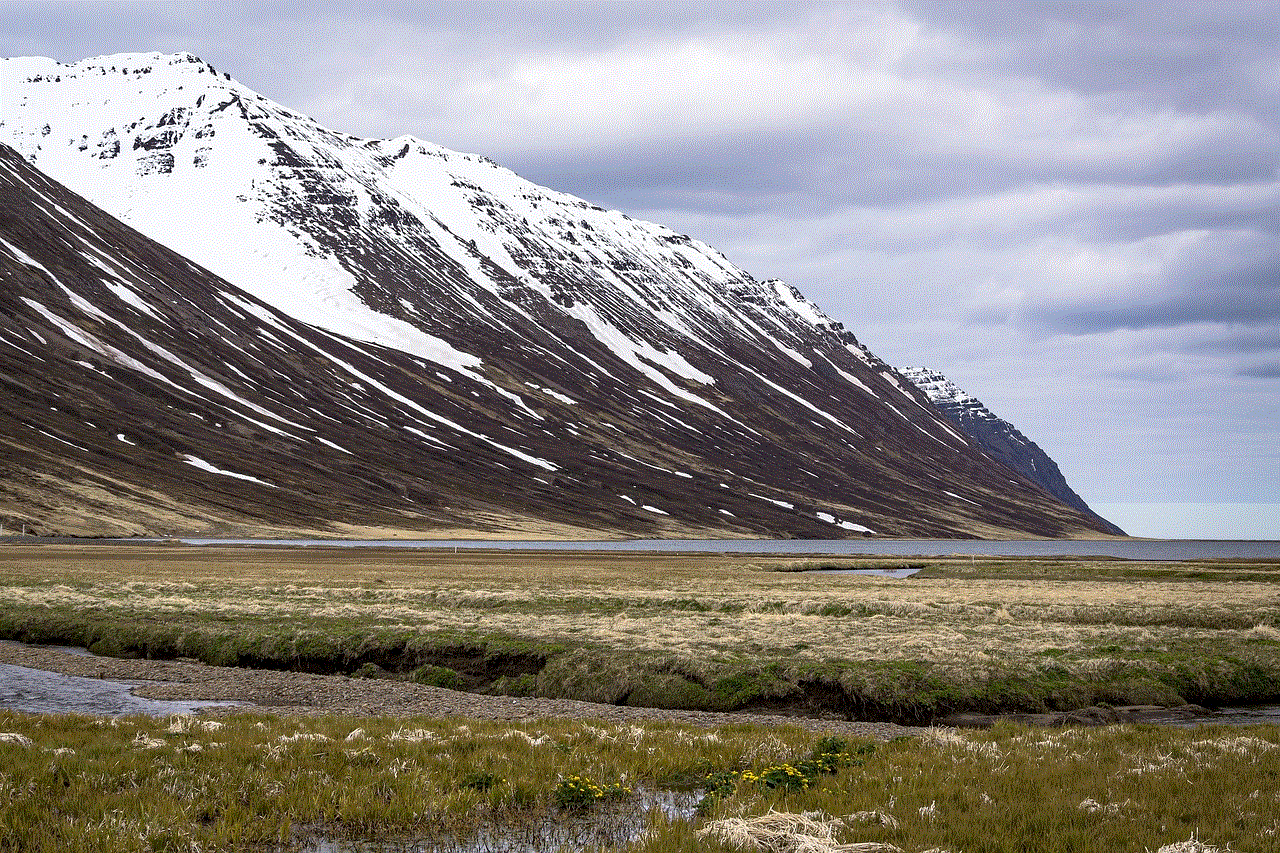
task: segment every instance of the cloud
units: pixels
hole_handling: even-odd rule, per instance
[[[1062,238],[1045,239],[1034,253],[1019,256],[1026,262],[1016,277],[1036,283],[1035,290],[1007,288],[1000,295],[1013,295],[1006,310],[1024,320],[1045,323],[1056,329],[1076,332],[1123,328],[1165,327],[1217,321],[1253,324],[1280,322],[1280,246],[1275,239],[1249,231],[1184,230],[1155,235],[1132,242],[1089,244]]]
[[[1242,326],[1234,324],[1209,327],[1202,339],[1188,345],[1188,350],[1216,354],[1255,356],[1259,353],[1274,352],[1280,353],[1280,326]]]
[[[1248,365],[1240,368],[1237,375],[1244,377],[1264,379],[1280,379],[1280,359]]]
[[[1204,263],[1191,263],[1192,270],[1176,269],[1154,286],[1126,293],[1104,294],[1086,305],[1083,299],[1073,299],[1071,305],[1051,307],[1040,315],[1060,327],[1076,331],[1093,329],[1140,328],[1152,326],[1179,326],[1209,322],[1245,324],[1274,324],[1280,321],[1280,292],[1276,284],[1280,279],[1280,259],[1275,256],[1274,247],[1268,247],[1269,256],[1256,263],[1236,263],[1225,269],[1206,268]]]
[[[1274,59],[1280,24],[1270,0],[1213,4],[1184,2],[1164,3],[1137,2],[1069,3],[1022,0],[997,4],[908,1],[904,7],[976,46],[969,63],[1038,79],[1072,90],[1129,94],[1194,112],[1209,104],[1263,117],[1274,116],[1280,90],[1275,75],[1266,71]]]

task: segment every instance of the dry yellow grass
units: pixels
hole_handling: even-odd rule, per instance
[[[0,607],[50,606],[108,614],[170,618],[209,616],[282,625],[344,624],[526,640],[675,655],[692,661],[740,656],[792,661],[913,661],[968,678],[1042,664],[1050,657],[1070,675],[1098,680],[1125,667],[1116,650],[1146,649],[1149,654],[1190,649],[1274,646],[1280,638],[1280,581],[1280,566],[1249,565],[1251,581],[1216,579],[1211,565],[1200,580],[1161,579],[1169,564],[1123,564],[1126,579],[1116,579],[1116,564],[1099,565],[1095,580],[1089,564],[1071,564],[1063,579],[1024,579],[945,577],[900,580],[864,575],[770,571],[796,562],[794,557],[577,552],[423,551],[396,549],[309,549],[106,546],[0,547]],[[1035,562],[1021,561],[1016,567],[1040,569]],[[968,559],[953,564],[972,570]]]

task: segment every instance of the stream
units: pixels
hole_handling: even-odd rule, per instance
[[[133,695],[131,690],[149,682],[141,681],[120,681],[72,676],[10,664],[0,664],[0,709],[30,713],[61,713],[110,716],[114,717],[138,714],[161,716],[190,713],[203,707],[239,704],[222,702],[165,701],[148,699]]]
[[[229,702],[167,701],[147,699],[133,695],[132,689],[150,682],[101,679],[72,676],[10,664],[0,664],[0,709],[31,713],[70,713],[90,715],[117,716],[144,714],[155,716],[190,713],[203,707],[242,704]],[[1166,719],[1153,719],[1156,724],[1176,726],[1193,726],[1203,724],[1237,725],[1280,724],[1280,704],[1216,709],[1204,716],[1188,719],[1172,715]]]

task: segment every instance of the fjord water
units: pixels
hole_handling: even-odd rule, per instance
[[[185,538],[180,541],[192,545],[257,545],[447,549],[635,551],[761,554],[793,554],[847,556],[885,556],[1106,557],[1154,561],[1205,559],[1280,559],[1280,540],[1164,540],[1136,539],[1092,540],[943,540],[909,539],[778,540],[627,540],[603,541],[554,540],[428,540],[216,539]]]

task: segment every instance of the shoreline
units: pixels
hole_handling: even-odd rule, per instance
[[[633,554],[667,558],[715,555],[740,558],[952,560],[1195,563],[1231,562],[1280,563],[1280,540],[1155,539],[1132,537],[1049,539],[937,539],[882,537],[839,539],[649,539],[383,538],[275,538],[133,537],[126,538],[7,536],[0,536],[0,549],[115,549],[160,548],[195,553],[209,549],[260,550],[271,552],[357,551],[367,554],[404,552],[437,553],[579,555]]]

